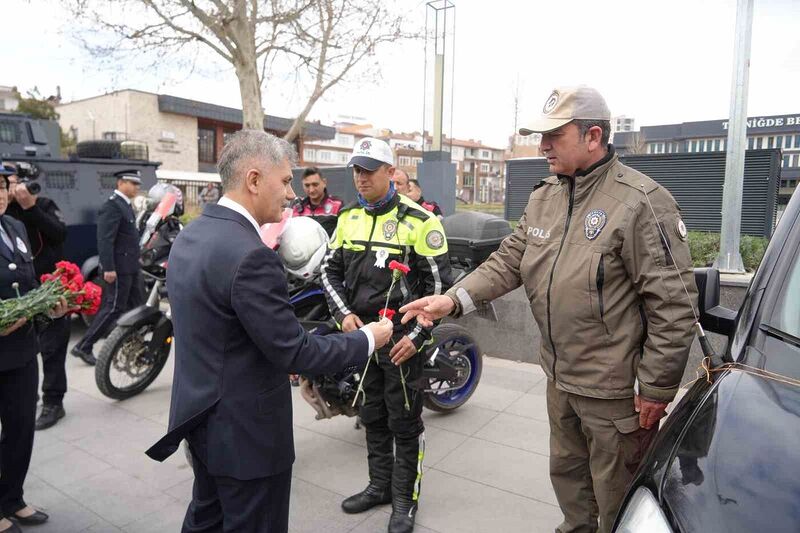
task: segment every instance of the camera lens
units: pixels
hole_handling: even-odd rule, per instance
[[[38,183],[28,181],[24,184],[28,192],[32,195],[38,195],[41,190],[41,185]]]

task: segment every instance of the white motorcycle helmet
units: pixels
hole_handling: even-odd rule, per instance
[[[303,280],[313,278],[319,271],[326,252],[329,238],[324,228],[311,217],[293,217],[288,220],[285,228],[280,238],[280,244],[277,251],[288,272],[292,275]]]

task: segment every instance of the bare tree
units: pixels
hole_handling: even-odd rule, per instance
[[[263,129],[262,88],[276,59],[283,59],[294,65],[299,75],[310,76],[313,88],[303,109],[286,134],[287,140],[294,140],[300,132],[306,118],[316,102],[332,87],[344,79],[356,66],[374,53],[377,45],[408,36],[401,31],[402,15],[392,15],[386,3],[375,0],[117,0],[113,3],[100,0],[66,0],[74,15],[94,27],[116,36],[115,42],[98,45],[84,41],[86,48],[97,58],[132,51],[137,54],[152,53],[159,58],[173,57],[178,53],[191,52],[190,48],[210,50],[234,68],[239,83],[243,112],[243,127]]]
[[[642,154],[646,153],[647,142],[645,136],[639,131],[630,132],[630,141],[627,146],[626,153],[631,154]]]

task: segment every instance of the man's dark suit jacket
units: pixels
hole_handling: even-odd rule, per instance
[[[135,216],[132,206],[115,192],[103,205],[98,213],[97,230],[98,252],[101,266],[104,272],[114,271],[119,275],[126,275],[135,274],[140,270],[139,257],[139,237],[135,222]]]
[[[274,475],[290,468],[294,460],[291,391],[287,373],[331,373],[351,365],[364,365],[369,347],[366,334],[360,331],[323,337],[307,334],[295,317],[289,300],[284,271],[278,255],[263,244],[254,226],[242,215],[224,206],[208,205],[201,216],[186,227],[176,239],[169,257],[167,283],[175,331],[175,367],[168,434],[146,452],[150,457],[162,461],[176,450],[181,440],[202,423],[206,425],[207,469],[211,475],[247,480]]]

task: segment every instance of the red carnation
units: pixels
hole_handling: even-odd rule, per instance
[[[393,259],[389,264],[389,269],[402,272],[404,275],[409,273],[411,269],[409,266],[399,262]]]
[[[392,320],[394,315],[395,315],[396,311],[392,309],[383,309],[378,311],[379,317],[383,317]]]

